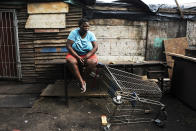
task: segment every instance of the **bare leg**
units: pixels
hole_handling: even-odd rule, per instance
[[[86,84],[81,75],[78,67],[78,63],[76,59],[72,58],[68,58],[67,61],[69,64],[69,68],[70,70],[80,82],[82,86],[83,89],[84,88],[86,87],[83,87],[84,84]],[[85,92],[86,89],[82,90]]]
[[[93,59],[88,59],[87,62],[87,67],[86,65],[87,69],[87,72],[88,74],[92,72],[96,73],[96,69],[97,61]]]

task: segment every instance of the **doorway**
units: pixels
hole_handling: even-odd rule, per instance
[[[18,33],[17,20],[15,10],[0,10],[0,78],[4,78],[13,79],[13,78],[20,79],[21,77],[21,72],[20,59],[19,52],[18,37]]]

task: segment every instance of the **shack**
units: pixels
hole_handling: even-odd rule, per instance
[[[23,82],[27,83],[40,82],[50,83],[63,76],[63,65],[59,64],[55,65],[47,64],[47,61],[54,60],[64,59],[67,53],[66,44],[66,38],[71,30],[77,27],[77,21],[82,17],[86,17],[90,20],[91,28],[90,30],[94,32],[98,40],[99,48],[97,53],[100,60],[110,61],[114,63],[120,61],[131,61],[137,63],[145,61],[164,61],[165,57],[163,53],[163,48],[162,41],[170,38],[187,37],[189,45],[196,45],[195,27],[196,11],[192,8],[183,8],[183,16],[180,8],[176,7],[152,6],[160,8],[152,8],[145,2],[138,0],[139,1],[120,0],[117,2],[109,3],[105,3],[94,0],[84,0],[80,1],[68,0],[18,0],[13,0],[8,2],[4,0],[0,2],[0,25],[1,29],[0,46],[1,44],[0,53],[0,78],[5,79],[18,79]]]
[[[65,47],[66,39],[70,31],[78,26],[77,24],[78,20],[82,17],[82,9],[84,5],[92,4],[94,3],[85,0],[79,3],[73,1],[45,0],[29,0],[31,1],[23,0],[13,0],[8,2],[6,1],[0,1],[0,14],[1,18],[0,22],[1,28],[1,51],[0,77],[7,79],[18,79],[24,82],[30,83],[35,82],[50,82],[52,79],[60,77],[63,67],[56,65],[50,65],[44,64],[46,61],[54,59],[64,59],[66,55],[67,51]]]

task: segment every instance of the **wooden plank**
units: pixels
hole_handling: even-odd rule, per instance
[[[46,33],[47,31],[47,33],[54,32],[59,32],[59,29],[35,29],[34,32],[37,33],[44,33],[42,32]]]
[[[66,41],[66,39],[58,39],[50,40],[44,39],[46,40],[34,40],[33,43],[38,44],[42,43],[42,44],[46,43],[44,44],[51,43],[55,43],[53,44],[58,43],[65,43]]]
[[[65,56],[52,56],[50,57],[36,57],[35,60],[45,60],[58,59],[65,59]]]
[[[60,52],[63,53],[67,53],[68,51],[66,47],[46,47],[42,48],[35,48],[35,52],[46,53],[55,53],[59,52],[60,54]]]
[[[179,58],[185,59],[191,61],[196,62],[196,58],[183,55],[179,54],[173,53],[168,52],[167,55],[169,56],[173,56]]]
[[[20,44],[31,44],[33,43],[29,41],[27,42],[20,42]]]
[[[35,57],[40,56],[66,56],[68,54],[66,53],[37,53],[36,52]]]
[[[65,47],[67,45],[64,43],[60,44],[44,44],[34,45],[35,48],[40,47]]]
[[[1,6],[0,4],[0,8],[3,9],[19,9],[26,8],[25,3],[24,5],[14,4],[16,5],[8,4],[2,4]]]
[[[177,9],[167,8],[160,8],[159,11],[160,13],[164,13],[177,14],[179,13]],[[186,14],[187,14],[191,15],[192,13],[192,15],[195,14],[196,14],[196,11],[195,10],[187,9],[183,9],[183,13]]]
[[[65,28],[66,26],[66,18],[65,14],[37,14],[35,15],[30,15],[28,18],[27,22],[25,26],[25,28],[56,28],[54,29],[59,28]]]
[[[43,3],[45,2],[40,3],[38,2],[36,3],[28,3],[27,7],[28,11],[29,14],[33,14],[48,13],[68,13],[69,9],[69,5],[63,2],[49,2]]]
[[[31,44],[20,44],[20,48],[23,49],[24,48],[28,48],[32,49],[33,47],[33,45]]]
[[[180,13],[182,19],[184,19],[184,13],[182,11],[181,6],[180,8],[179,4],[177,0],[175,0],[177,6]]]
[[[21,60],[22,66],[24,66],[26,64],[30,64],[34,63],[34,60],[25,60],[27,61]]]
[[[165,52],[167,55],[168,52],[173,53],[184,55],[185,55],[185,50],[188,46],[187,38],[185,37],[181,37],[183,38],[176,38],[172,39],[164,40]],[[172,69],[168,69],[170,80],[172,77],[174,63],[174,61],[170,56],[166,55],[166,57],[167,63],[171,68]]]
[[[54,65],[36,65],[36,68],[56,68],[56,66]]]
[[[35,64],[62,64],[66,63],[66,59],[53,59],[51,60],[37,60],[36,59]]]
[[[20,54],[30,54],[35,52],[33,51],[21,51],[20,49]]]
[[[34,56],[33,52],[32,54],[21,54],[20,56],[24,58],[34,57]]]
[[[158,64],[162,64],[162,62],[154,61],[149,61],[151,62],[147,61],[148,62],[143,61],[142,63],[135,63],[131,61],[119,61],[115,62],[114,60],[114,62],[110,61],[107,61],[103,59],[99,59],[99,63],[104,64],[117,64],[130,65],[134,65],[132,66],[137,65],[137,66],[140,65],[149,65]],[[62,64],[66,63],[66,59],[64,58],[62,59],[52,59],[48,60],[50,59],[46,60],[48,59],[44,60],[35,60],[35,64],[37,65],[38,64]]]
[[[45,76],[48,78],[54,78],[53,75],[62,74],[63,71],[63,68],[61,70],[59,69],[59,70],[56,69],[56,67],[53,67],[53,68],[36,68],[35,72],[36,71],[36,73],[39,73],[39,76],[41,72],[42,74],[46,74]],[[47,74],[49,74],[48,76]],[[51,75],[49,76],[49,75]]]
[[[32,60],[33,62],[34,58],[21,58],[21,61],[31,61]]]
[[[70,27],[72,28],[60,29],[60,32],[66,32],[70,33],[74,28],[75,30],[75,27]]]
[[[23,74],[23,77],[31,77],[35,78],[40,75],[37,74]]]
[[[39,71],[44,70],[55,70],[56,71],[55,74],[59,72],[60,73],[62,73],[63,68],[63,64],[62,66],[50,65],[36,65],[36,71],[38,68]],[[46,73],[52,73],[50,72],[43,72]],[[43,66],[43,67],[42,68],[42,66]],[[45,66],[45,67],[44,68],[44,66]],[[50,66],[52,67],[49,67]]]

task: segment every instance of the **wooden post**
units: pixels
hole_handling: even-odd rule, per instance
[[[180,13],[182,19],[184,19],[184,15],[179,5],[177,0],[175,0],[177,6]]]

